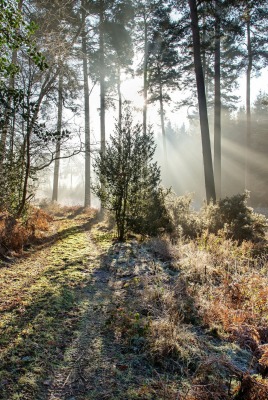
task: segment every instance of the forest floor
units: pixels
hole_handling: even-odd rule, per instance
[[[215,265],[208,265],[200,246],[196,254],[188,245],[178,254],[171,245],[160,239],[141,241],[136,237],[122,244],[113,240],[114,233],[105,222],[100,220],[94,211],[74,208],[54,216],[49,232],[23,252],[20,257],[0,265],[0,399],[7,400],[146,400],[235,399],[268,399],[268,382],[259,373],[258,367],[265,367],[265,356],[261,365],[258,361],[265,353],[268,340],[267,315],[267,265],[259,268],[259,277],[252,290],[262,290],[263,302],[255,300],[254,307],[263,307],[257,325],[250,324],[254,311],[243,305],[228,316],[219,301],[220,295],[216,293],[224,279],[230,279],[229,272],[219,272]],[[239,273],[235,288],[228,282],[236,303],[248,295],[240,294],[243,276]],[[230,292],[221,294],[227,298]],[[226,300],[226,309],[231,306]],[[236,250],[229,248],[229,253]]]

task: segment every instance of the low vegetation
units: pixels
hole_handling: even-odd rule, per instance
[[[175,228],[171,235],[164,232],[156,237],[133,236],[125,242],[114,241],[117,231],[110,227],[111,221],[98,219],[95,211],[44,205],[47,211],[38,211],[47,224],[43,222],[20,251],[8,253],[0,268],[1,290],[1,356],[0,393],[4,400],[66,399],[87,400],[113,399],[178,400],[267,400],[268,393],[268,257],[265,233],[266,220],[247,206],[245,193],[204,208],[198,213],[191,208],[191,197],[177,198],[170,209],[170,222]]]
[[[267,226],[267,221],[265,216],[254,212],[252,208],[247,205],[247,201],[250,195],[246,190],[243,194],[239,194],[221,199],[215,203],[205,204],[200,211],[195,211],[192,205],[193,197],[191,194],[184,196],[177,196],[171,193],[167,200],[167,208],[169,211],[172,223],[173,236],[176,238],[182,237],[189,238],[197,238],[205,232],[212,233],[241,242],[244,240],[251,240],[256,241],[260,240],[264,237]]]
[[[123,307],[117,308],[112,315],[111,327],[117,336],[133,351],[143,355],[156,372],[156,376],[143,390],[143,398],[179,399],[266,399],[268,395],[267,365],[267,333],[268,299],[267,283],[267,255],[265,247],[256,253],[256,247],[250,242],[245,242],[241,245],[229,239],[208,234],[195,241],[181,241],[174,246],[169,240],[152,239],[148,243],[148,248],[155,254],[151,276],[145,275],[134,278],[128,288],[129,298],[134,299]]]
[[[7,211],[3,212],[0,212],[0,259],[5,260],[5,254],[21,253],[24,247],[26,247],[32,242],[40,237],[49,230],[49,225],[52,220],[51,216],[49,214],[38,208],[33,207],[29,207],[27,211],[23,216],[24,217],[17,218],[12,214]]]

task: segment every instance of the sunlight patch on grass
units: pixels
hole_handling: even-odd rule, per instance
[[[58,365],[64,358],[65,349],[78,327],[82,316],[85,312],[88,305],[85,292],[90,286],[93,265],[88,265],[87,259],[89,254],[94,251],[90,243],[86,232],[76,229],[68,236],[61,238],[50,247],[41,249],[37,255],[33,254],[9,267],[0,270],[0,279],[2,279],[1,296],[3,300],[0,306],[1,314],[0,328],[1,332],[1,339],[0,343],[1,351],[0,362],[1,366],[0,383],[0,390],[6,400],[21,399],[25,400],[37,398],[44,387],[43,383],[52,372],[54,366]],[[61,230],[66,228],[62,223]]]

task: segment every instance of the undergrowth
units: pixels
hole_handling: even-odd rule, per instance
[[[177,196],[171,193],[167,200],[167,206],[172,223],[173,239],[177,239],[184,237],[193,239],[198,237],[206,232],[223,235],[227,238],[238,241],[240,244],[245,240],[259,241],[264,238],[267,226],[267,219],[262,215],[255,212],[252,208],[247,205],[247,201],[250,193],[246,191],[242,194],[238,194],[231,197],[226,197],[219,200],[215,203],[206,204],[197,212],[193,207],[193,195],[189,194],[184,196]]]
[[[96,295],[101,298],[111,290],[107,310],[102,314],[103,324],[99,328],[99,336],[93,339],[99,341],[103,353],[105,347],[118,353],[109,356],[107,370],[96,369],[96,383],[103,379],[111,379],[110,391],[105,394],[100,387],[91,388],[84,394],[73,392],[72,396],[78,400],[98,400],[102,398],[123,400],[268,400],[268,256],[266,239],[259,240],[235,240],[222,228],[216,233],[204,228],[193,240],[179,234],[175,237],[164,236],[139,242],[138,236],[123,244],[114,241],[114,231],[103,221],[89,225],[88,220],[94,220],[95,212],[91,211],[85,212],[77,208],[63,210],[54,208],[54,220],[51,226],[57,221],[59,229],[42,244],[42,256],[38,264],[30,256],[26,270],[24,262],[0,269],[0,277],[3,283],[1,290],[1,360],[0,387],[4,399],[44,399],[56,366],[61,363],[70,342],[78,335],[83,314],[89,306],[87,294],[93,287],[91,280],[91,270],[96,262],[101,262],[100,279]],[[86,383],[94,355],[87,352],[92,344],[88,343],[88,347],[78,357],[81,362],[79,371]],[[88,229],[93,245],[87,246],[85,233]],[[102,360],[99,365],[105,368]]]
[[[34,207],[30,207],[27,212],[23,217],[17,219],[13,216],[7,212],[0,212],[0,255],[4,255],[13,251],[19,253],[23,250],[23,247],[36,238],[41,236],[44,232],[48,231],[50,222],[53,220],[52,216],[40,209]]]
[[[181,240],[175,245],[167,238],[150,239],[148,246],[154,257],[151,261],[151,274],[134,277],[125,287],[127,300],[112,308],[108,325],[114,334],[115,339],[124,344],[130,352],[142,354],[159,376],[150,380],[150,384],[136,391],[140,394],[132,398],[202,400],[243,399],[264,400],[268,398],[268,301],[268,256],[265,243],[261,246],[251,241],[235,241],[223,234],[218,236],[207,231],[195,240]],[[161,380],[161,389],[156,389]]]
[[[96,216],[96,210],[91,208],[85,209],[79,206],[75,206],[71,207],[67,206],[61,206],[53,201],[49,203],[42,203],[41,207],[29,206],[22,217],[17,218],[5,211],[0,212],[0,263],[1,259],[5,262],[5,256],[21,255],[24,249],[31,246],[44,237],[45,237],[53,221],[59,219],[74,219],[78,214],[81,219],[87,220]]]
[[[268,399],[268,300],[268,257],[266,243],[262,242],[262,246],[251,241],[243,241],[242,243],[229,239],[224,235],[217,236],[206,232],[196,240],[181,241],[176,247],[166,240],[162,256],[167,259],[173,258],[173,264],[180,273],[180,281],[186,284],[188,295],[192,300],[198,316],[198,325],[203,326],[204,331],[216,340],[224,341],[236,344],[250,354],[251,360],[244,370],[234,362],[229,362],[229,371],[235,368],[236,384],[225,387],[225,394],[212,394],[212,387],[215,381],[219,368],[215,369],[215,365],[211,366],[210,377],[206,375],[207,386],[201,390],[198,383],[198,389],[191,389],[195,394],[187,396],[184,399],[210,399],[214,398],[257,399]],[[195,386],[194,382],[199,381],[199,374],[195,373],[195,378],[191,385]],[[162,247],[153,243],[152,248],[157,247],[158,251]],[[215,386],[220,388],[219,381]],[[204,357],[200,364],[204,364]],[[254,370],[256,375],[251,375]],[[180,320],[183,320],[183,313]],[[220,379],[222,383],[222,373]],[[208,382],[212,380],[213,384]],[[208,356],[206,353],[205,360]]]

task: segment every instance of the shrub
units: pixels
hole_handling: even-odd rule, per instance
[[[164,231],[168,232],[172,232],[172,227],[170,218],[167,209],[165,205],[165,197],[167,196],[167,192],[161,188],[155,188],[157,189],[148,192],[141,195],[141,199],[137,202],[139,205],[139,210],[133,215],[128,218],[127,222],[130,230],[134,232],[142,235],[157,236]]]
[[[231,197],[226,197],[216,202],[216,204],[211,203],[205,206],[198,212],[193,209],[192,204],[193,196],[189,194],[184,196],[177,197],[173,194],[168,197],[167,203],[172,223],[173,233],[176,238],[183,236],[189,238],[195,238],[200,236],[206,232],[216,234],[220,234],[228,239],[236,240],[240,243],[244,240],[256,240],[264,237],[267,226],[267,221],[264,215],[255,213],[252,208],[247,206],[247,200],[249,196],[248,191],[242,194],[238,194]]]
[[[10,250],[21,251],[23,245],[27,240],[29,235],[27,230],[23,224],[21,220],[16,220],[13,216],[6,212],[5,213],[1,213],[0,218],[0,239],[1,245],[3,249],[1,256]]]
[[[175,323],[168,318],[164,317],[161,317],[151,322],[149,329],[147,341],[150,356],[153,362],[164,367],[172,369],[181,369],[180,364],[189,369],[195,370],[197,367],[201,357],[202,353],[199,348],[197,339],[194,333],[189,329],[187,325]]]
[[[226,237],[241,242],[244,240],[255,240],[264,237],[267,224],[266,217],[260,214],[254,213],[253,209],[247,206],[247,200],[249,197],[249,192],[244,192],[243,194],[239,194],[219,200],[215,205],[211,204],[203,208],[202,212],[202,218],[209,232],[217,234],[221,229],[225,233]]]
[[[189,238],[194,238],[201,234],[202,230],[202,222],[200,218],[199,213],[194,210],[192,206],[193,196],[192,194],[188,194],[183,196],[177,196],[171,192],[167,198],[167,207],[169,211],[173,234],[176,239],[183,236]]]
[[[155,149],[153,138],[153,134],[150,130],[144,135],[141,123],[134,125],[130,110],[128,108],[123,115],[121,124],[116,126],[116,130],[111,138],[111,143],[107,144],[105,152],[100,154],[96,159],[94,167],[99,183],[93,186],[93,190],[100,199],[103,207],[111,211],[115,218],[118,238],[120,240],[124,240],[129,231],[136,233],[155,235],[159,229],[167,226],[169,221],[164,202],[166,192],[159,187],[160,181],[160,170],[156,163],[152,161]]]

